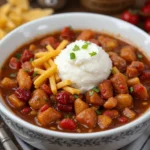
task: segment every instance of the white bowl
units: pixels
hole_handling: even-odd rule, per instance
[[[77,150],[75,149],[82,150],[114,150],[119,148],[131,142],[141,135],[150,123],[150,109],[140,117],[132,122],[120,127],[113,129],[101,132],[91,133],[76,133],[65,133],[48,130],[31,124],[25,121],[13,114],[3,101],[0,95],[0,110],[3,118],[8,125],[15,134],[23,140],[33,146],[43,150],[60,150],[58,149],[65,150]],[[102,15],[86,13],[70,13],[66,14],[55,15],[34,21],[26,24],[18,28],[9,34],[1,41],[0,46],[0,53],[1,51],[0,60],[0,64],[2,65],[8,56],[17,48],[39,36],[41,36],[52,32],[61,29],[66,26],[71,26],[75,29],[84,29],[88,28],[92,29],[96,31],[106,32],[113,35],[118,38],[121,38],[130,42],[138,47],[149,57],[150,53],[149,49],[150,47],[150,36],[143,31],[136,27],[132,25],[121,20],[106,16]]]

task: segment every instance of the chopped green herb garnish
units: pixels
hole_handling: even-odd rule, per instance
[[[68,118],[72,117],[71,116],[70,114],[67,114],[63,117]]]
[[[30,71],[27,69],[23,71],[28,72]]]
[[[33,75],[34,78],[37,74],[37,72],[34,72]]]
[[[74,96],[76,99],[79,98],[79,97],[76,93]]]
[[[20,59],[21,55],[22,54],[18,53],[14,56],[16,56],[16,58]]]
[[[102,113],[100,112],[102,111],[96,110],[96,114],[99,115]]]
[[[86,44],[82,45],[82,49],[86,49],[85,50],[87,49],[89,44],[85,43]]]
[[[80,49],[81,48],[77,45],[75,45],[73,49],[73,51],[79,51]]]
[[[88,53],[92,56],[91,57],[96,55],[97,53],[93,51],[94,52]]]
[[[30,58],[30,62],[31,62],[35,59],[32,58]]]
[[[89,90],[89,94],[91,97],[94,93],[94,91],[92,89],[90,92]]]
[[[48,99],[48,98],[44,97],[44,99],[47,103]]]
[[[75,53],[70,53],[70,59],[75,59],[76,57]]]
[[[130,87],[129,90],[131,94],[133,91],[133,87]]]
[[[139,54],[136,56],[140,59],[144,58],[143,57],[143,55]]]
[[[98,93],[100,91],[98,87],[94,87],[92,90]]]
[[[9,75],[11,76],[9,77],[13,77],[13,78],[17,76],[17,73],[13,73]]]

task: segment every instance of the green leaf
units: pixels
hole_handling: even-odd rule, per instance
[[[33,75],[34,78],[37,74],[37,72],[34,72]]]
[[[133,87],[130,87],[129,90],[131,94],[133,91]]]
[[[136,56],[140,59],[144,58],[143,57],[143,55],[139,54]]]
[[[75,53],[70,53],[70,59],[75,59],[76,57]]]
[[[9,75],[11,76],[10,77],[14,78],[15,77],[17,76],[17,73],[13,73]]]
[[[16,53],[15,57],[19,59],[21,58],[21,54],[20,53]]]
[[[79,51],[80,49],[81,48],[77,45],[75,45],[73,49],[73,51]]]
[[[96,114],[99,115],[102,113],[100,112],[102,111],[96,110]]]
[[[76,99],[79,98],[79,97],[76,93],[74,96]]]
[[[91,97],[94,93],[94,91],[92,89],[90,92],[89,90],[89,94]]]
[[[93,51],[94,52],[88,53],[92,56],[91,57],[96,55],[97,53]]]
[[[98,87],[94,87],[92,90],[98,93],[100,92],[99,88]]]

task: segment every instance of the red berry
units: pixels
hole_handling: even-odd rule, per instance
[[[70,93],[69,93],[65,91],[60,91],[62,92],[59,92],[56,96],[57,101],[61,104],[66,105],[70,103],[69,99],[70,97]]]
[[[59,125],[62,129],[69,130],[75,130],[76,128],[76,124],[72,119],[66,118],[67,119],[63,119],[59,124]]]
[[[34,53],[33,55],[29,50],[25,50],[22,55],[21,58],[21,62],[31,61],[29,60],[34,57]]]
[[[138,14],[132,13],[129,11],[125,11],[122,15],[122,19],[132,24],[137,25],[139,21],[139,17]]]
[[[50,88],[47,84],[42,84],[41,87],[42,91],[43,90],[48,94],[52,94],[52,92]]]
[[[147,19],[144,24],[144,27],[147,32],[150,32],[150,19]]]
[[[9,67],[13,69],[20,69],[21,67],[21,63],[17,58],[13,57],[12,57],[9,63]]]
[[[142,12],[144,16],[150,16],[150,5],[146,5],[142,8]]]
[[[128,119],[126,117],[122,116],[118,118],[118,121],[122,123],[127,123],[128,121]]]
[[[31,108],[30,107],[26,107],[22,109],[21,112],[23,114],[28,114],[31,110]]]
[[[29,100],[31,96],[31,92],[28,90],[23,89],[19,88],[15,90],[15,95],[21,100],[25,102],[29,101]]]
[[[57,109],[61,111],[68,112],[72,112],[73,108],[73,106],[71,105],[65,105],[58,103],[57,105]]]
[[[40,112],[42,112],[46,111],[49,107],[49,106],[50,105],[46,104],[44,105],[40,108]]]

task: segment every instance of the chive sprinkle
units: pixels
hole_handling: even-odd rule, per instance
[[[10,77],[14,78],[15,77],[17,76],[17,73],[13,73],[9,75],[11,76]]]
[[[85,50],[88,48],[88,44],[86,42],[83,46],[82,44],[82,49],[86,49]]]
[[[34,72],[33,75],[34,78],[37,74],[37,72]]]
[[[81,48],[77,45],[75,45],[73,49],[73,51],[79,51],[80,49]]]
[[[73,53],[70,53],[70,59],[75,59],[76,57],[75,53],[71,52]]]
[[[91,57],[96,55],[97,53],[93,51],[94,52],[88,53],[92,56]]]
[[[102,113],[100,112],[102,111],[96,110],[96,114],[99,115]]]
[[[70,114],[67,114],[63,117],[67,118],[70,118]]]
[[[98,93],[99,93],[100,89],[99,91],[98,87],[94,87],[92,90]]]
[[[20,59],[21,55],[20,53],[16,53],[15,57],[16,55],[16,58]]]
[[[76,94],[75,93],[74,98],[78,99],[76,98],[78,98],[80,97]]]
[[[92,89],[90,92],[89,90],[89,94],[91,97],[94,93],[94,91]]]
[[[139,54],[136,56],[140,59],[142,59],[144,57],[140,54]]]
[[[130,87],[129,90],[131,94],[133,91],[133,87]]]

